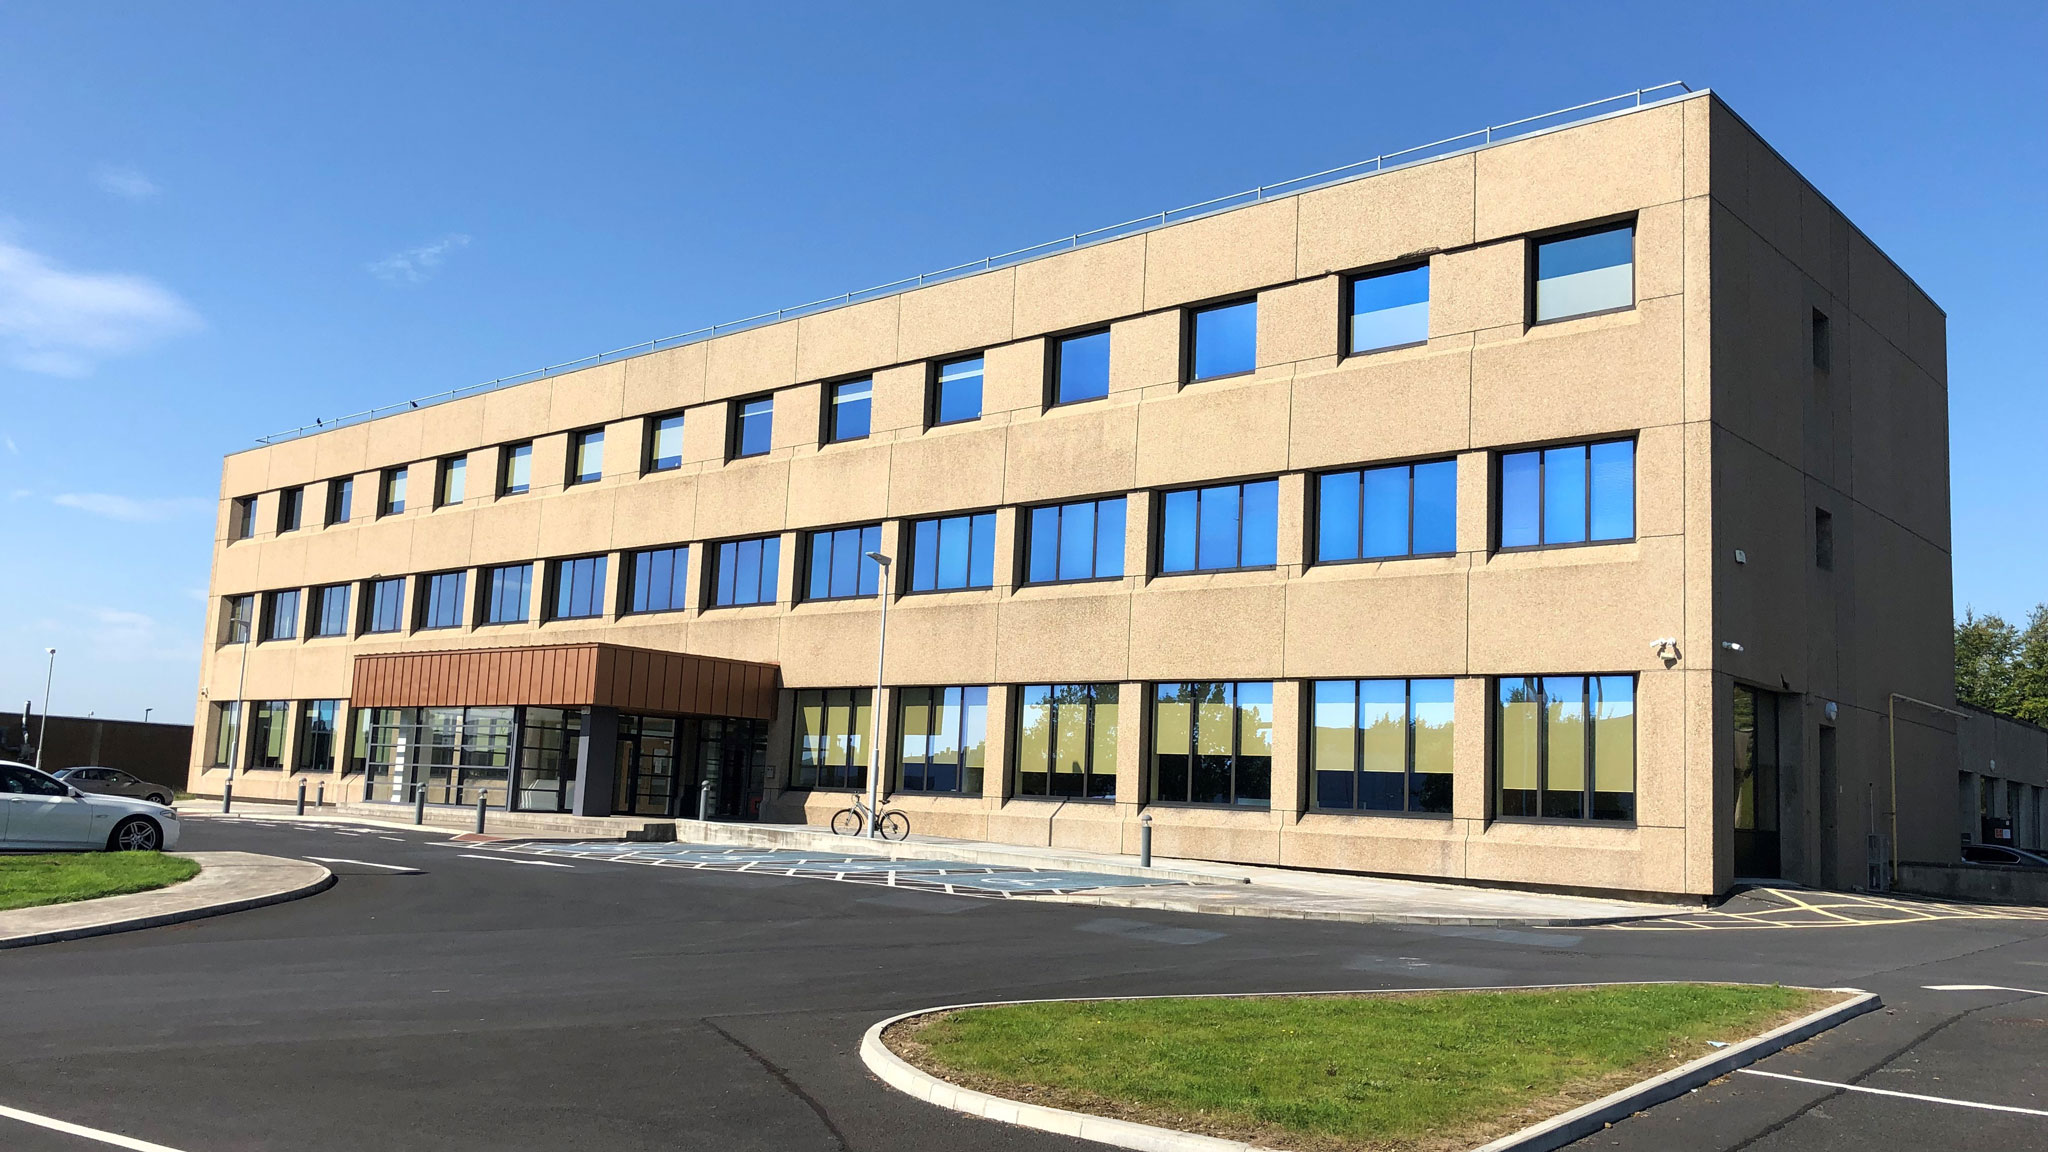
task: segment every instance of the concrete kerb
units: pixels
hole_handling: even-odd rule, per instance
[[[973,1116],[1147,1152],[1276,1152],[1263,1146],[1013,1100],[955,1085],[916,1068],[890,1050],[882,1039],[889,1027],[918,1017],[969,1008],[1017,1004],[1175,998],[1246,998],[1526,990],[1604,986],[1597,983],[1484,987],[1340,990],[1336,991],[1220,994],[1196,997],[1091,997],[982,1002],[918,1009],[878,1021],[863,1034],[859,1053],[868,1070],[889,1086],[926,1102]],[[1673,1098],[1881,1006],[1879,996],[1857,989],[1812,989],[1850,994],[1844,1001],[1478,1147],[1472,1152],[1545,1152],[1565,1146],[1626,1117]]]
[[[333,872],[315,863],[241,852],[173,853],[199,863],[202,871],[193,878],[165,888],[97,899],[0,912],[0,950],[78,939],[180,923],[290,901],[321,892],[335,883]]]

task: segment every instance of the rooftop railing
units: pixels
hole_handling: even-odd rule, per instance
[[[256,438],[258,444],[269,445],[371,419],[605,363],[690,344],[768,324],[868,301],[1141,233],[1193,219],[1495,145],[1682,98],[1694,93],[1686,83],[1674,81],[1499,124],[1334,168],[1166,210],[1058,239],[870,287],[684,332],[334,418],[321,419],[284,432]]]

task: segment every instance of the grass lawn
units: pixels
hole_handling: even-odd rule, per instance
[[[156,889],[191,878],[199,872],[199,865],[191,860],[154,852],[95,852],[89,853],[0,856],[0,911],[76,901]]]
[[[1710,1052],[1709,1040],[1735,1043],[1820,1008],[1839,996],[1777,987],[1687,984],[1623,985],[1558,990],[1222,999],[1195,998],[1031,1004],[973,1009],[905,1021],[886,1035],[891,1048],[915,1065],[954,1083],[1014,1099],[1292,1149],[1469,1148]]]

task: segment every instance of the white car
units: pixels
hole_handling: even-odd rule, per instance
[[[174,849],[179,837],[179,824],[173,808],[144,800],[86,793],[28,765],[0,760],[0,851],[45,850],[72,850],[145,851]]]

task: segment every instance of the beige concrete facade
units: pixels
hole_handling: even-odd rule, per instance
[[[1548,887],[1702,897],[1735,879],[1732,691],[1737,682],[1778,695],[1782,719],[1777,751],[1782,874],[1815,883],[1861,882],[1869,833],[1931,801],[1953,811],[1955,774],[1939,714],[1900,705],[1898,794],[1890,786],[1886,715],[1891,693],[1952,708],[1945,317],[1930,299],[1713,95],[1700,95],[887,297],[235,454],[224,465],[191,787],[218,793],[216,701],[347,700],[356,653],[594,641],[779,664],[785,704],[770,736],[763,818],[823,822],[848,795],[789,790],[794,692],[873,683],[877,602],[801,600],[806,532],[879,522],[882,552],[903,558],[913,519],[992,509],[997,526],[993,588],[893,596],[889,613],[888,684],[987,686],[990,721],[981,795],[894,795],[918,832],[1130,852],[1148,812],[1163,855]],[[1492,774],[1495,678],[1566,674],[1636,676],[1635,819],[1623,822],[1510,820],[1497,815]],[[1454,678],[1453,810],[1438,818],[1313,810],[1307,720],[1314,679]],[[1272,800],[1261,810],[1146,803],[1150,686],[1181,680],[1274,682]],[[1635,438],[1635,533],[1621,543],[1510,552],[1497,547],[1501,452],[1610,437]],[[1312,563],[1317,472],[1433,458],[1457,460],[1456,554],[1370,563]],[[227,645],[230,596],[468,569],[463,626],[419,631],[415,597],[403,631]],[[1116,802],[1019,797],[1013,764],[1018,685],[1120,683]],[[1271,570],[1159,574],[1161,494],[1205,482],[1278,478],[1278,547]],[[1632,306],[1558,322],[1532,322],[1533,245],[1546,235],[1614,221],[1634,221]],[[1021,583],[1024,520],[1031,505],[1121,494],[1129,503],[1122,579],[1045,587]],[[526,624],[474,625],[481,567],[606,554],[611,584],[601,620],[545,621],[538,578]],[[1347,275],[1416,259],[1431,269],[1427,342],[1372,354],[1341,355]],[[1255,371],[1187,384],[1187,308],[1249,296],[1258,300]],[[780,535],[776,604],[707,608],[716,541]],[[1059,407],[1047,404],[1050,338],[1097,325],[1111,332],[1108,397]],[[635,548],[690,545],[685,609],[622,615],[619,585]],[[928,428],[933,362],[978,353],[986,364],[981,418]],[[872,432],[862,440],[821,445],[826,386],[872,376]],[[729,461],[737,400],[774,398],[773,445],[765,455]],[[684,413],[681,468],[645,472],[650,417]],[[568,486],[570,433],[604,428],[604,478]],[[501,447],[532,441],[531,491],[498,495]],[[435,461],[467,454],[465,500],[433,507]],[[303,773],[259,770],[238,777],[237,794],[289,794]],[[406,511],[372,514],[386,469],[410,468]],[[348,523],[322,527],[329,485],[351,476],[356,497]],[[304,486],[304,526],[276,533],[278,492]],[[1816,567],[1816,508],[1832,515],[1833,570]],[[256,531],[230,540],[238,499],[251,497]],[[1815,367],[1814,315],[1826,316],[1828,367]],[[1902,854],[1923,852],[1909,817]]]

